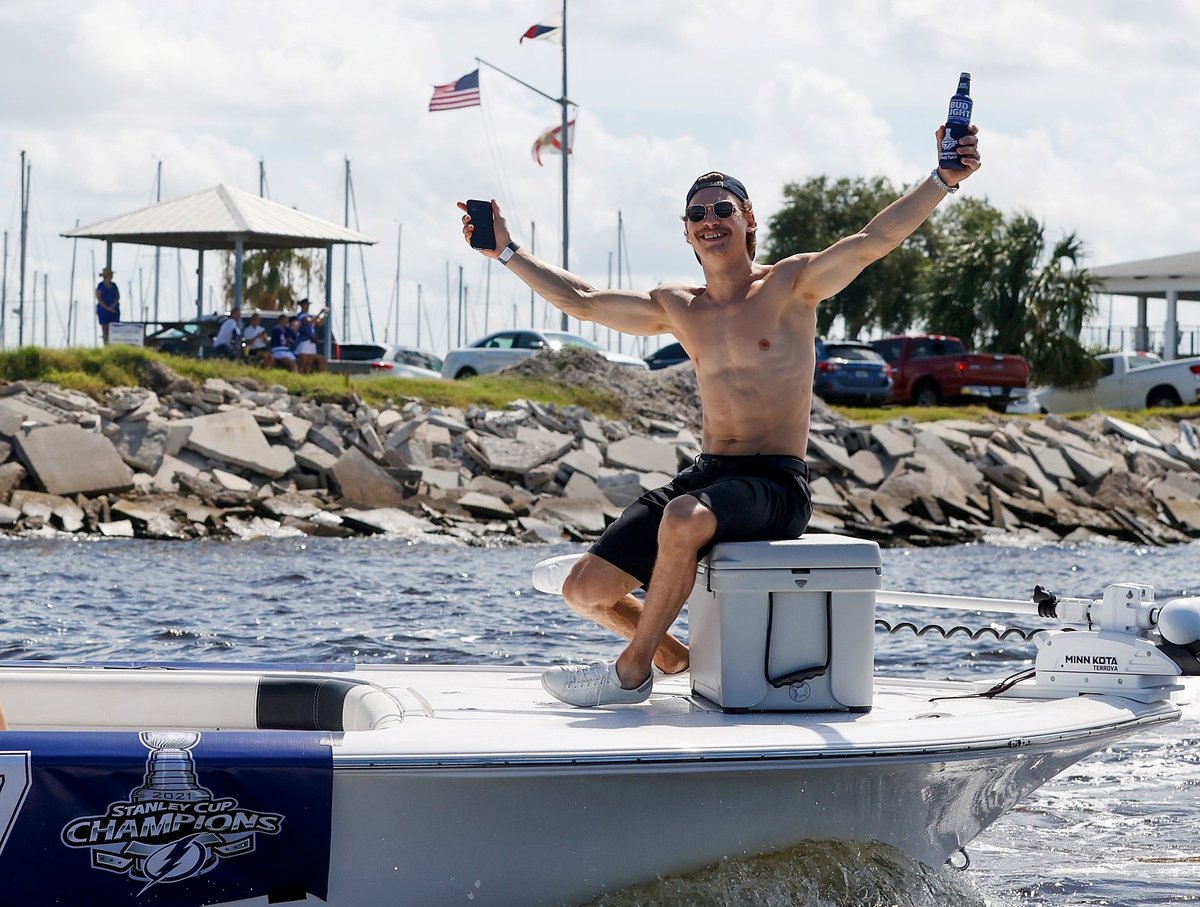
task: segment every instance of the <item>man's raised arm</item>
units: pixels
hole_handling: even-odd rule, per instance
[[[595,322],[629,334],[645,335],[669,332],[672,327],[663,308],[649,292],[595,288],[578,276],[541,260],[519,246],[517,251],[504,256],[504,264],[536,293],[556,308],[577,319]],[[481,254],[499,261],[512,242],[511,235],[496,200],[492,201],[496,246],[494,250],[477,249]],[[462,219],[464,236],[469,243],[474,228],[470,216],[464,213]],[[458,206],[465,212],[466,204],[459,201]]]
[[[959,140],[959,155],[964,169],[953,170],[937,169],[923,182],[879,212],[859,233],[842,238],[822,252],[799,255],[780,263],[785,274],[790,274],[795,292],[810,304],[831,297],[851,283],[866,267],[894,250],[924,222],[948,193],[955,191],[959,183],[980,167],[976,126],[971,125],[969,134]],[[936,131],[939,148],[945,127]]]

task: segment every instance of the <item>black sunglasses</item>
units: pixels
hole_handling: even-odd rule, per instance
[[[685,213],[688,220],[694,223],[698,223],[704,220],[707,210],[710,206],[718,219],[726,219],[732,216],[735,207],[732,201],[719,201],[708,205],[695,204],[687,207]]]

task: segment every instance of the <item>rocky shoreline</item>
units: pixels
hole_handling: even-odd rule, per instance
[[[100,400],[50,384],[20,381],[0,386],[0,534],[23,536],[70,534],[167,539],[390,534],[415,538],[441,536],[476,545],[592,539],[645,489],[656,487],[699,453],[694,373],[688,365],[641,374],[577,357],[538,356],[526,368],[572,381],[606,382],[633,404],[631,419],[606,419],[583,409],[519,401],[506,410],[431,408],[413,399],[376,409],[353,396],[312,402],[252,378],[192,383],[151,362],[140,387],[114,389]],[[868,427],[852,424],[817,401],[809,450],[814,500],[813,531],[841,532],[891,545],[951,544],[1021,531],[1049,541],[1077,542],[1103,538],[1160,546],[1200,537],[1200,435],[1197,424],[1179,420],[1144,429],[1111,417],[959,420],[916,424],[904,419]]]

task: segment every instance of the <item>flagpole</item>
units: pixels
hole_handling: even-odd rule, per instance
[[[562,269],[569,272],[569,229],[568,164],[571,147],[571,139],[568,128],[567,42],[567,0],[562,0],[562,81],[561,106],[562,168]],[[568,315],[564,312],[561,317],[561,330],[568,331]]]

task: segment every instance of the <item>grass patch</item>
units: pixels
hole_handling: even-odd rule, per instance
[[[1200,404],[1191,406],[1167,407],[1129,411],[1123,410],[1101,410],[1097,411],[1100,415],[1108,416],[1143,427],[1157,422],[1168,421],[1175,422],[1200,418]],[[1092,414],[1088,412],[1072,413],[1064,418],[1078,419]]]
[[[265,369],[220,359],[198,359],[165,355],[152,350],[122,345],[95,348],[43,349],[31,346],[0,353],[0,379],[42,381],[84,392],[98,399],[112,387],[141,385],[141,374],[148,361],[160,361],[181,376],[201,384],[205,379],[249,377],[268,385],[280,385],[290,393],[310,399],[334,398],[355,394],[376,408],[398,400],[415,399],[437,406],[504,408],[519,398],[562,406],[576,405],[615,419],[624,416],[623,400],[615,394],[595,387],[569,385],[535,378],[488,375],[461,381],[394,378],[357,378],[336,374],[301,375],[280,369]]]
[[[935,406],[923,407],[915,406],[855,407],[838,405],[830,407],[852,421],[860,424],[869,425],[884,423],[903,418],[907,418],[916,423],[950,420],[959,420],[978,421],[998,414],[984,406]],[[1042,418],[1039,416],[1007,416],[1004,418]]]

